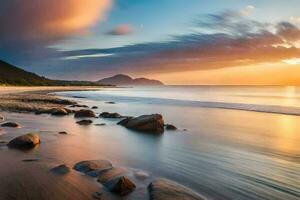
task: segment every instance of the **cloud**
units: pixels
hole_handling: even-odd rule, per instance
[[[133,31],[133,27],[132,29],[131,25],[127,24],[122,24],[120,25],[119,25],[115,27],[113,27],[115,28],[107,33],[109,35],[121,36],[124,35],[128,35],[132,33]]]
[[[0,53],[10,57],[12,53],[17,57],[18,53],[22,58],[24,55],[36,55],[47,54],[48,52],[47,47],[58,42],[63,39],[71,37],[75,35],[86,33],[90,27],[94,25],[99,21],[104,20],[107,12],[112,4],[112,0],[31,0],[27,0],[23,3],[19,0],[0,0],[0,22],[1,26],[0,31]]]
[[[81,57],[81,59],[70,59],[66,65],[75,66],[83,66],[81,72],[89,71],[89,78],[95,78],[101,76],[101,74],[119,72],[135,73],[139,74],[148,73],[165,73],[185,71],[191,71],[217,69],[223,68],[256,65],[262,65],[265,63],[272,63],[299,57],[300,53],[299,45],[300,39],[300,30],[294,25],[288,22],[281,22],[273,24],[250,20],[238,14],[234,11],[226,11],[219,14],[209,15],[203,18],[199,18],[195,23],[198,29],[207,31],[195,32],[180,36],[174,36],[168,41],[130,45],[122,47],[103,49],[90,49],[62,52],[61,57]],[[104,57],[93,57],[90,55],[100,55],[102,54],[109,55]]]
[[[291,16],[289,19],[290,22],[295,24],[299,24],[300,22],[300,17]]]
[[[256,9],[255,6],[251,5],[249,5],[244,8],[245,9],[240,10],[240,14],[243,16],[248,16],[249,15]]]

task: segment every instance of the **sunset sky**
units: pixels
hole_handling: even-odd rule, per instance
[[[167,84],[264,84],[268,85],[279,84],[291,85],[300,84],[300,13],[299,0],[138,0],[26,0],[26,4],[18,0],[0,0],[0,58],[25,69],[54,79],[83,80],[98,80],[102,78],[120,73],[130,74],[134,77],[142,76],[159,79]]]

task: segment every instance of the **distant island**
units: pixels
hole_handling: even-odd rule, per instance
[[[49,79],[38,75],[34,73],[28,72],[2,60],[0,60],[0,85],[21,86],[101,86],[101,84],[99,83],[87,81],[75,81],[55,80]]]
[[[137,78],[133,79],[133,78],[127,75],[121,74],[119,74],[117,75],[99,80],[97,83],[108,85],[145,85],[154,86],[165,85],[160,81],[151,79],[143,78]]]

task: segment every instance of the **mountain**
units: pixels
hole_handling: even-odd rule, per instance
[[[99,79],[98,83],[108,85],[153,85],[157,86],[159,85],[163,85],[163,83],[161,81],[144,78],[138,78],[134,79],[127,75],[121,74],[120,74],[100,80]]]
[[[1,60],[0,61],[0,85],[4,85],[25,86],[102,86],[98,83],[86,81],[72,81],[56,80],[52,80],[27,71],[21,69]]]

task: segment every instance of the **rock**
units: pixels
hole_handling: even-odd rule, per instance
[[[126,127],[127,128],[138,131],[143,132],[151,133],[160,134],[164,132],[164,121],[162,115],[158,114],[154,114],[150,115],[144,115],[134,118],[127,118],[119,122],[118,124]]]
[[[143,180],[149,178],[149,174],[145,172],[141,171],[138,171],[134,173],[134,176],[138,179],[139,179]]]
[[[82,109],[80,110],[75,112],[75,113],[74,117],[77,118],[92,118],[96,117],[95,113],[93,111],[86,109]]]
[[[124,168],[115,168],[115,167],[103,172],[98,175],[98,179],[97,179],[99,183],[105,184],[117,178],[122,176],[127,173],[128,173],[128,170]]]
[[[98,109],[98,106],[94,106],[90,109]]]
[[[117,104],[114,102],[110,101],[108,102],[104,102],[107,104]]]
[[[0,115],[0,121],[4,121],[5,119],[6,118],[2,115]]]
[[[70,167],[69,167],[64,164],[57,166],[51,169],[50,171],[55,174],[60,175],[64,175],[70,172]]]
[[[36,146],[36,145],[40,143],[40,139],[38,135],[30,133],[18,137],[12,140],[8,143],[8,146],[11,148],[21,148],[19,149],[26,148],[32,148]]]
[[[99,116],[103,118],[122,118],[122,116],[118,113],[114,113],[104,112],[99,115]]]
[[[62,131],[57,134],[66,135],[68,134],[66,131]]]
[[[101,124],[95,124],[95,126],[105,126],[107,124],[103,123],[99,123]]]
[[[204,200],[206,199],[190,189],[186,187],[166,179],[157,179],[152,182],[148,187],[150,196],[150,200],[172,200],[176,199],[189,200]]]
[[[72,108],[77,108],[75,107],[80,108],[90,108],[86,105],[75,104],[70,106]]]
[[[89,125],[93,123],[93,121],[91,120],[83,120],[75,122],[80,125]]]
[[[112,164],[110,161],[106,160],[86,160],[88,161],[83,161],[76,163],[74,167],[73,168],[74,170],[87,174],[87,175],[95,177],[99,175],[98,174],[104,171],[112,169]]]
[[[62,116],[70,114],[63,108],[54,108],[52,109],[51,110],[51,115],[56,116]]]
[[[23,159],[22,162],[36,162],[40,160],[41,159],[33,158],[31,159]]]
[[[19,123],[11,122],[7,122],[0,125],[3,127],[18,128],[22,127],[21,126]]]
[[[94,199],[98,199],[101,200],[102,198],[102,193],[100,192],[96,192],[92,194],[92,196]]]
[[[136,187],[134,183],[127,177],[126,176],[122,176],[122,177],[117,178],[111,181],[109,182],[111,183],[106,183],[105,185],[109,190],[110,191],[116,194],[121,196],[125,196],[129,194],[134,191]]]
[[[170,124],[166,124],[165,126],[166,130],[173,130],[171,131],[177,130],[177,127],[173,126],[175,125]]]

